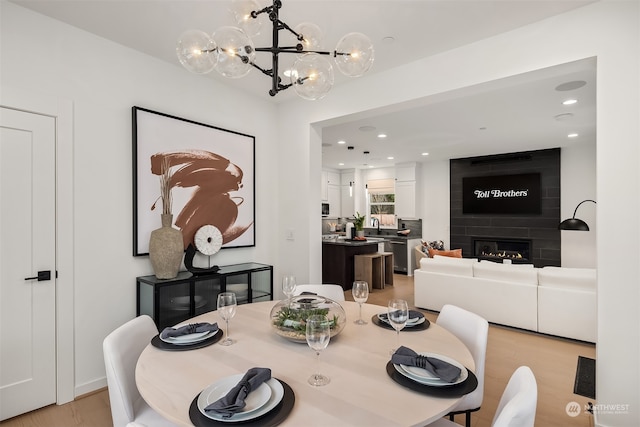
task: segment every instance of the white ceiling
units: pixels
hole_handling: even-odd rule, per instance
[[[429,159],[448,158],[563,146],[569,143],[595,143],[595,64],[589,61],[536,72],[423,101],[418,109],[415,102],[408,111],[370,112],[353,120],[335,120],[323,129],[323,165],[337,169],[388,165],[399,162],[421,159],[420,152],[430,152]],[[279,18],[292,27],[304,21],[316,23],[324,31],[325,49],[332,50],[343,35],[353,31],[362,32],[370,37],[375,46],[375,62],[369,73],[375,73],[541,20],[591,3],[596,0],[401,0],[372,1],[352,0],[284,0]],[[187,29],[200,29],[211,33],[221,26],[234,25],[229,0],[9,0],[15,3],[180,67],[175,54],[175,43],[180,34]],[[285,101],[296,97],[290,89],[272,98],[268,94],[271,80],[254,69],[246,78],[231,80],[223,78],[214,71],[209,77],[275,102]],[[571,92],[559,92],[553,89],[559,84],[575,80],[587,81],[587,86]],[[389,135],[383,143],[378,142],[374,132],[361,132],[358,127],[370,124]],[[265,28],[255,44],[262,47],[270,44],[269,28]],[[579,104],[565,108],[559,103],[569,96],[579,97]],[[268,54],[258,54],[258,65],[269,69]],[[575,114],[571,119],[559,121],[553,117],[566,111]],[[356,148],[348,152],[345,146],[336,147],[337,139],[343,139]],[[348,84],[349,79],[336,72],[336,85]],[[577,131],[581,136],[568,143],[566,135],[570,131]],[[290,55],[281,55],[281,69],[291,61]],[[290,39],[281,32],[281,45],[289,44]],[[263,6],[271,5],[269,0],[257,0]],[[392,43],[383,42],[388,37],[395,39]]]

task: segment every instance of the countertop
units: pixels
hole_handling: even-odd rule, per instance
[[[351,246],[355,246],[376,245],[381,242],[385,242],[385,239],[379,238],[375,238],[375,240],[358,240],[336,239],[323,239],[322,243],[325,244],[336,245]]]

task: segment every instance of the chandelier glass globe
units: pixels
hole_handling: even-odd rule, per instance
[[[188,30],[179,37],[176,48],[176,54],[181,64],[190,71],[195,73],[202,74],[207,73],[213,70],[217,63],[216,44],[208,34],[203,31],[197,30]]]
[[[296,93],[301,97],[308,100],[317,100],[323,97],[329,92],[333,85],[334,81],[333,68],[329,60],[325,57],[316,53],[308,53],[299,57],[294,63],[291,70],[291,82]]]
[[[335,62],[337,67],[344,75],[352,77],[359,77],[366,73],[370,68],[374,59],[374,52],[373,45],[368,37],[363,34],[354,32],[346,35],[339,41],[336,47],[336,53]]]
[[[254,37],[260,34],[262,27],[263,19],[264,15],[260,15],[255,18],[251,16],[251,11],[256,11],[261,9],[261,7],[257,0],[233,0],[231,10],[238,25],[249,37]]]
[[[240,29],[236,27],[226,26],[219,29],[214,33],[212,38],[217,46],[217,59],[218,63],[215,69],[222,75],[229,78],[241,78],[248,74],[255,59],[255,48],[251,39]]]
[[[304,50],[320,50],[322,45],[323,35],[322,31],[316,24],[305,22],[298,25],[293,30],[304,37],[302,41],[299,42],[302,44]]]

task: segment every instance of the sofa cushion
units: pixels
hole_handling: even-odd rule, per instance
[[[485,263],[480,262],[473,265],[473,273],[474,277],[489,279],[508,282],[537,285],[538,283],[538,271],[539,269],[526,267],[518,264],[508,264],[487,262]]]
[[[477,263],[477,260],[473,259],[455,258],[440,256],[436,256],[432,258],[423,257],[420,261],[421,270],[437,273],[473,277],[473,264]]]
[[[596,291],[596,269],[580,268],[556,267],[546,266],[539,270],[538,277],[539,285],[560,288],[568,288],[590,290]]]
[[[449,257],[462,258],[462,249],[446,250],[437,250],[430,247],[429,246],[428,251],[429,257],[433,258],[436,255]]]

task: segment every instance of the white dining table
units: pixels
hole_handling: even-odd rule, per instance
[[[138,360],[135,376],[137,386],[143,398],[154,410],[178,425],[193,426],[189,413],[189,407],[196,396],[210,384],[225,377],[244,373],[253,366],[270,368],[273,376],[289,385],[295,394],[295,404],[282,426],[416,426],[425,425],[445,415],[459,401],[461,397],[435,397],[411,390],[393,381],[385,369],[390,359],[390,350],[398,346],[396,332],[373,324],[371,318],[378,313],[386,313],[386,307],[363,303],[362,316],[369,324],[360,326],[353,323],[358,317],[358,304],[354,302],[340,302],[347,316],[346,324],[341,333],[331,339],[327,348],[321,352],[319,370],[331,380],[327,386],[315,387],[306,382],[316,370],[316,355],[306,344],[292,342],[276,334],[270,324],[270,311],[277,301],[269,301],[237,306],[237,314],[230,321],[230,337],[236,342],[230,346],[223,346],[217,343],[203,348],[186,351],[165,351],[148,344]],[[462,342],[444,328],[432,323],[427,329],[418,331],[401,331],[400,344],[419,352],[437,353],[452,358],[471,370],[475,370],[472,355]],[[215,322],[225,330],[225,324],[214,310],[182,323]]]

